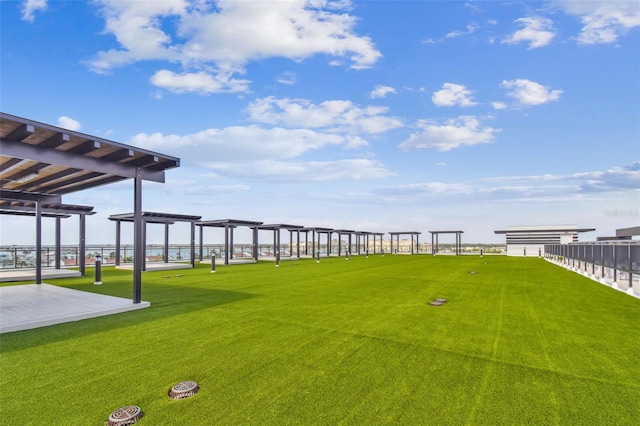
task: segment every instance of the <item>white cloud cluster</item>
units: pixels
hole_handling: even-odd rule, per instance
[[[300,127],[318,129],[324,129],[334,132],[345,132],[371,134],[382,133],[402,126],[402,122],[397,118],[385,116],[389,108],[377,106],[369,106],[362,108],[355,105],[350,101],[344,100],[335,100],[325,101],[319,104],[313,104],[309,100],[301,99],[276,98],[272,96],[258,99],[250,103],[246,109],[252,121],[261,123],[291,127]]]
[[[610,193],[632,190],[640,191],[640,162],[635,162],[627,166],[615,167],[607,170],[582,172],[555,175],[551,174],[520,176],[501,176],[476,180],[472,182],[444,182],[436,181],[387,186],[374,190],[374,193],[392,199],[404,199],[413,200],[422,197],[460,198],[469,203],[469,197],[480,199],[496,201],[503,200],[520,200],[544,202],[565,200],[569,197],[579,198],[586,197],[591,194]]]
[[[553,23],[549,18],[539,17],[530,17],[520,18],[514,21],[524,27],[502,40],[502,43],[507,44],[517,44],[521,42],[529,42],[529,49],[539,48],[548,45],[555,36],[555,32],[553,30]]]
[[[62,128],[74,131],[77,131],[81,129],[81,123],[78,121],[66,116],[60,116],[58,119],[58,126]]]
[[[582,44],[603,44],[616,42],[619,37],[625,34],[631,29],[640,26],[640,3],[634,0],[630,1],[624,0],[593,0],[589,1],[559,0],[554,5],[568,14],[579,17],[583,26],[576,40]]]
[[[187,72],[178,74],[168,70],[159,70],[150,78],[150,82],[155,86],[178,94],[187,93],[207,94],[216,93],[228,93],[247,92],[251,81],[232,78],[232,73],[217,72],[213,74],[203,71],[189,73]]]
[[[474,23],[467,25],[465,30],[455,30],[450,32],[445,35],[445,38],[454,38],[466,35],[471,34],[478,30],[480,27],[478,24]]]
[[[464,146],[470,146],[483,143],[491,143],[495,135],[501,130],[488,127],[482,127],[479,119],[474,116],[461,116],[456,119],[451,119],[447,120],[442,124],[426,121],[420,122],[421,132],[410,135],[409,139],[401,144],[400,148],[404,150],[419,149],[434,149],[440,151],[448,151],[452,149]]]
[[[151,79],[152,83],[164,89],[180,93],[188,92],[201,93],[232,92],[247,91],[249,81],[238,80],[234,77],[245,72],[245,65],[250,61],[273,57],[281,57],[299,61],[318,53],[349,60],[353,69],[369,68],[382,56],[369,37],[355,34],[356,18],[348,14],[349,3],[345,1],[315,0],[297,0],[277,2],[220,0],[213,3],[196,0],[168,0],[153,2],[99,0],[100,10],[106,21],[105,32],[115,36],[121,48],[99,52],[88,64],[95,72],[108,72],[113,68],[144,60],[164,60],[182,64],[182,71],[158,70]],[[165,31],[167,21],[178,28],[173,35]]]
[[[388,95],[391,94],[395,94],[398,92],[393,87],[382,85],[376,85],[372,91],[371,91],[369,96],[373,99],[380,98],[384,98]]]
[[[47,9],[48,3],[47,5],[47,0],[24,0],[22,7],[22,15],[21,19],[28,22],[33,22],[35,18],[35,12],[39,11],[43,11]]]
[[[476,105],[477,103],[473,101],[472,92],[463,85],[451,83],[444,83],[442,89],[433,93],[432,100],[436,106],[458,106],[467,107]]]
[[[532,106],[535,105],[539,105],[553,101],[558,100],[563,91],[559,89],[551,89],[536,82],[525,79],[517,79],[513,80],[505,80],[501,83],[501,87],[507,90],[507,95],[515,99],[519,104]]]
[[[297,80],[297,76],[294,72],[286,71],[276,78],[277,82],[281,84],[290,86],[296,84]]]
[[[636,161],[626,166],[618,166],[605,170],[582,172],[578,172],[566,174],[550,174],[515,176],[504,176],[495,178],[486,178],[482,181],[491,182],[495,182],[512,185],[514,182],[519,184],[536,185],[540,183],[561,182],[567,184],[574,182],[578,182],[572,184],[578,186],[581,192],[614,192],[624,190],[636,190],[640,191],[640,162]]]
[[[214,175],[240,179],[259,179],[283,182],[320,181],[346,179],[362,179],[386,177],[393,174],[382,165],[371,159],[344,159],[324,161],[304,161],[294,160],[312,151],[318,151],[329,147],[354,148],[366,145],[366,141],[357,136],[323,133],[308,129],[288,129],[277,127],[267,129],[256,125],[204,130],[193,134],[181,135],[165,135],[161,133],[135,135],[130,142],[134,145],[146,148],[171,152],[190,164],[206,168]]]
[[[271,181],[278,182],[321,182],[343,180],[352,180],[386,178],[394,174],[373,160],[367,159],[346,159],[348,160],[295,162],[289,161],[267,160],[258,161],[244,167],[227,163],[214,163],[209,166],[217,174],[235,179]]]

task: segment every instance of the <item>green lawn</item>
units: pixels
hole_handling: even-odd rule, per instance
[[[640,301],[536,258],[375,255],[360,257],[282,262],[278,269],[271,263],[219,267],[214,275],[206,265],[190,270],[147,272],[143,274],[143,300],[152,302],[150,309],[0,336],[0,425],[102,425],[113,410],[126,405],[139,405],[145,414],[139,425],[263,424],[284,425],[330,424],[539,425],[637,425],[640,417]],[[102,286],[93,286],[92,269],[86,278],[51,280],[51,284],[131,298],[132,274],[105,267]],[[175,401],[166,397],[171,385],[184,380],[195,380],[202,388],[193,398]],[[431,307],[428,302],[442,296],[450,301],[442,307]]]

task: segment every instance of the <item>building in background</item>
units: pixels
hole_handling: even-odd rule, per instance
[[[544,248],[545,244],[566,244],[578,241],[578,233],[595,231],[595,228],[578,228],[577,225],[543,225],[539,226],[508,226],[506,230],[499,230],[493,231],[497,234],[506,234],[507,256],[542,256],[544,253]]]

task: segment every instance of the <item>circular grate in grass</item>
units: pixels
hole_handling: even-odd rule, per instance
[[[477,271],[470,271],[469,274],[475,275],[476,273],[477,275]]]
[[[138,420],[144,416],[144,414],[139,406],[126,406],[113,411],[110,415],[107,421],[107,425],[112,426],[118,426],[131,425],[135,424]]]
[[[435,299],[436,302],[447,303],[447,299],[442,298],[439,298]]]
[[[444,302],[440,302],[436,300],[433,301],[429,303],[431,304],[429,305],[434,306],[440,306],[444,304]]]
[[[194,395],[198,392],[200,388],[195,381],[184,381],[174,385],[168,392],[168,396],[173,399],[182,399],[190,397]]]

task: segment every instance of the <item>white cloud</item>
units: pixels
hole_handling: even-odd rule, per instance
[[[524,27],[502,40],[502,43],[507,44],[517,44],[521,42],[529,42],[529,49],[539,48],[548,45],[556,35],[552,28],[553,23],[550,19],[542,17],[528,17],[515,20],[515,22],[520,24]]]
[[[74,131],[78,131],[81,127],[81,123],[78,121],[66,116],[60,116],[58,119],[58,126],[62,128]]]
[[[92,70],[103,73],[117,67],[144,60],[163,60],[183,64],[183,74],[162,70],[155,74],[152,83],[164,82],[167,89],[180,92],[214,93],[226,83],[233,83],[226,91],[248,90],[248,81],[233,79],[234,74],[245,72],[245,66],[249,61],[278,57],[299,61],[318,54],[349,60],[353,69],[370,68],[381,56],[370,38],[355,34],[356,18],[348,14],[349,2],[312,1],[300,0],[278,2],[219,0],[215,5],[201,1],[167,0],[160,2],[123,2],[100,0],[98,4],[106,22],[105,32],[116,37],[121,48],[100,52],[88,63]],[[169,34],[164,28],[177,28],[176,34]]]
[[[385,116],[389,108],[376,106],[358,107],[350,101],[342,100],[325,101],[319,104],[313,104],[309,100],[267,97],[258,99],[249,104],[247,111],[251,120],[255,122],[292,127],[315,128],[326,129],[333,132],[347,132],[371,134],[382,133],[402,126],[402,122],[397,118]]]
[[[454,38],[459,37],[465,35],[471,34],[478,30],[480,27],[478,24],[474,23],[467,25],[465,30],[464,31],[458,30],[452,31],[446,34],[444,38]]]
[[[620,37],[624,35],[631,29],[640,26],[640,3],[636,1],[626,1],[622,0],[610,1],[598,1],[594,0],[590,1],[580,1],[560,0],[553,4],[568,14],[579,17],[583,26],[576,40],[581,44],[600,44],[613,43]]]
[[[33,22],[35,18],[35,12],[42,11],[46,10],[47,6],[47,0],[24,0],[22,10],[22,15],[21,19],[29,22]]]
[[[473,101],[472,91],[467,89],[464,85],[449,83],[444,83],[442,89],[433,93],[432,100],[435,105],[440,106],[460,106],[464,107],[476,105],[477,103]]]
[[[196,93],[201,94],[247,92],[250,81],[244,80],[232,79],[230,73],[222,73],[212,74],[202,71],[195,73],[187,73],[177,74],[171,71],[165,70],[159,70],[150,78],[150,82],[154,85],[163,89],[176,93]]]
[[[196,133],[184,135],[165,135],[161,133],[135,135],[130,141],[132,145],[155,150],[159,149],[180,157],[183,163],[203,168],[215,176],[239,179],[277,181],[286,183],[381,178],[392,176],[391,172],[372,158],[331,159],[337,148],[339,157],[344,155],[345,150],[357,149],[367,145],[367,141],[356,135],[342,135],[317,132],[310,129],[288,129],[277,127],[267,129],[256,125],[230,127],[219,129],[207,129]],[[315,158],[328,157],[326,161],[304,161],[300,157],[315,151]]]
[[[146,134],[142,133],[136,135],[131,139],[131,143],[144,148],[163,149],[168,152],[179,152],[179,157],[188,159],[195,164],[204,165],[217,161],[231,162],[236,164],[248,161],[275,159],[288,159],[297,157],[307,152],[321,149],[330,146],[343,146],[351,142],[346,138],[340,135],[321,133],[306,129],[295,129],[291,130],[277,127],[268,129],[253,125],[251,126],[234,126],[221,129],[207,129],[196,133],[184,135],[165,135],[161,133]]]
[[[250,189],[249,185],[235,184],[222,185],[218,184],[208,184],[209,179],[200,179],[196,180],[190,179],[176,179],[168,178],[166,182],[162,187],[162,191],[170,194],[181,195],[191,195],[214,194],[218,196],[221,194],[234,194],[244,192]],[[206,176],[200,176],[206,178],[211,176],[204,175]]]
[[[517,79],[515,80],[505,80],[501,83],[501,87],[507,89],[507,94],[518,101],[521,105],[538,105],[558,100],[563,91],[559,89],[551,89],[536,82],[525,79]]]
[[[505,103],[500,101],[495,101],[491,103],[492,107],[497,110],[502,110],[507,108],[509,106]]]
[[[365,159],[349,159],[351,160],[294,162],[271,160],[257,161],[246,164],[241,167],[227,163],[212,163],[209,167],[218,175],[236,179],[268,181],[291,183],[304,182],[319,182],[345,180],[376,179],[389,177],[394,174],[373,160]]]
[[[393,87],[382,85],[376,85],[372,91],[371,91],[369,96],[373,99],[380,98],[384,98],[389,94],[396,94],[397,92]]]
[[[286,71],[281,74],[276,80],[278,83],[286,85],[292,85],[296,84],[297,80],[297,78],[296,74],[292,72]]]
[[[435,182],[416,183],[400,185],[392,185],[374,190],[376,194],[402,198],[407,196],[411,197],[418,196],[431,196],[435,195],[450,196],[466,195],[472,193],[475,188],[471,185],[463,183],[450,183],[434,181]]]
[[[451,119],[440,125],[426,121],[418,124],[422,128],[421,132],[412,134],[409,139],[401,144],[400,148],[405,150],[414,149],[435,149],[439,151],[448,151],[452,149],[464,146],[470,146],[482,143],[490,143],[494,140],[494,135],[501,130],[488,127],[481,127],[480,121],[474,116],[461,116],[456,119]]]
[[[517,176],[507,176],[496,178],[485,178],[484,181],[514,182],[528,182],[530,185],[539,182],[576,182],[582,192],[606,192],[626,190],[640,190],[640,162],[636,161],[626,166],[619,166],[601,171],[578,172],[567,174],[549,174]]]

